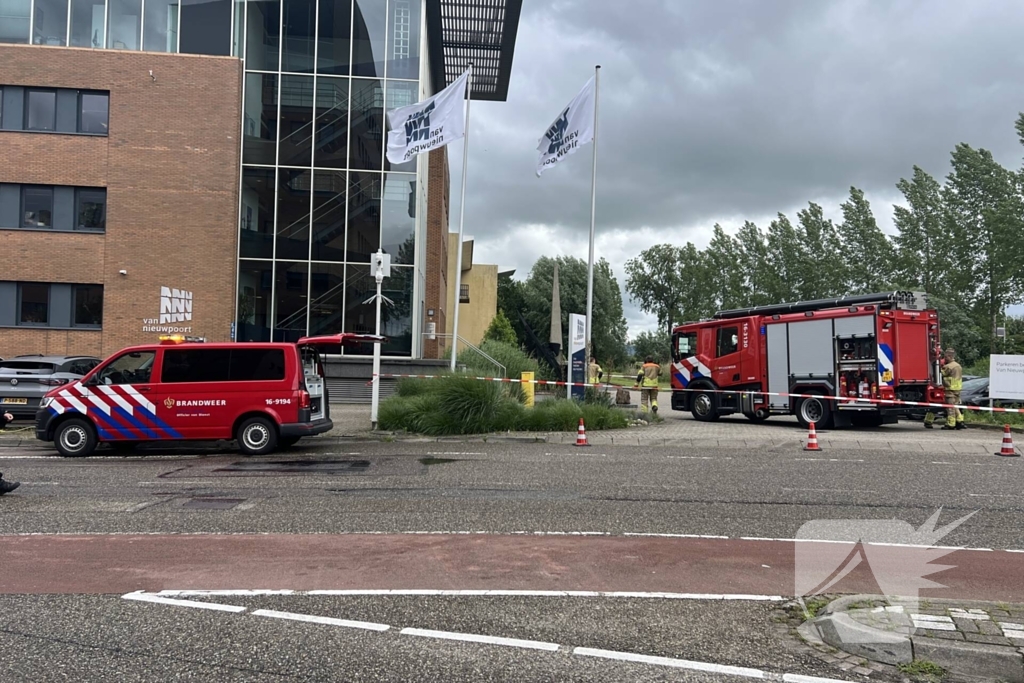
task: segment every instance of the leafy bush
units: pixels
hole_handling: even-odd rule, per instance
[[[436,436],[512,431],[574,431],[583,416],[589,429],[613,429],[627,427],[628,416],[622,412],[599,404],[583,404],[563,399],[539,401],[534,409],[527,409],[511,394],[508,385],[480,381],[470,377],[456,374],[434,379],[399,384],[399,394],[382,402],[378,414],[379,429],[390,431],[402,430]]]
[[[405,397],[410,397],[417,396],[431,392],[430,383],[435,380],[430,379],[402,378],[397,382],[396,392],[398,396]]]
[[[522,372],[538,372],[539,368],[538,362],[516,346],[512,344],[491,340],[485,340],[480,344],[480,349],[506,367],[506,376],[510,378],[519,378]],[[494,376],[499,373],[498,368],[474,349],[466,349],[459,354],[458,363],[465,365],[468,370],[483,376]]]

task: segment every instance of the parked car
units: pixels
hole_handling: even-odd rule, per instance
[[[83,377],[101,362],[100,358],[85,356],[59,356],[23,355],[0,361],[0,408],[17,418],[34,418],[41,399],[52,389]]]

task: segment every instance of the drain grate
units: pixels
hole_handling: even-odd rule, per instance
[[[228,510],[233,508],[247,499],[229,498],[192,498],[181,506],[186,509],[219,510]]]
[[[239,461],[212,471],[217,472],[228,472],[262,474],[287,473],[326,474],[361,474],[369,470],[371,464],[369,460],[361,459],[308,459],[302,460],[267,461]]]

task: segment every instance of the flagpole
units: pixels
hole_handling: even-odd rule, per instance
[[[450,368],[453,372],[456,367],[459,324],[459,315],[462,271],[464,218],[466,211],[466,205],[465,201],[468,164],[468,151],[470,127],[470,107],[472,96],[473,72],[473,65],[471,61],[468,66],[468,77],[463,160],[461,190],[460,213],[456,261],[455,286],[453,299],[454,309],[451,360]]]
[[[592,177],[591,217],[589,243],[586,325],[585,330],[585,343],[587,356],[584,361],[587,374],[589,375],[589,364],[592,353],[592,330],[595,241],[596,189],[597,167],[598,125],[600,65],[595,65],[595,72],[593,156]],[[589,382],[589,376],[585,381]]]

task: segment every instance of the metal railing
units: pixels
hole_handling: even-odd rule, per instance
[[[491,356],[478,347],[470,342],[460,335],[457,340],[452,346],[452,353],[457,354],[457,347],[459,342],[469,349],[473,351],[500,369],[502,379],[507,377],[507,368]],[[433,333],[425,332],[421,335],[431,341],[438,339],[446,340],[453,338],[452,334]]]

